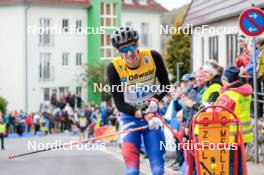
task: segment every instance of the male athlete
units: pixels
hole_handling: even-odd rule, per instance
[[[143,136],[144,143],[150,163],[152,172],[153,175],[164,175],[164,161],[163,156],[165,152],[165,147],[160,148],[161,143],[165,144],[164,135],[161,129],[163,123],[155,115],[151,117],[143,117],[143,108],[144,104],[147,104],[147,109],[145,110],[149,113],[157,113],[159,101],[166,95],[166,91],[169,84],[168,74],[161,56],[158,52],[147,49],[142,51],[138,49],[139,44],[138,41],[139,39],[138,32],[129,27],[120,27],[119,29],[115,30],[111,38],[112,44],[118,51],[120,56],[114,59],[107,67],[107,74],[109,83],[112,88],[112,94],[115,104],[121,115],[121,130],[126,130],[143,126],[149,125],[149,128],[144,130],[133,132],[122,136],[121,147],[126,166],[126,175],[139,175],[139,153],[141,142],[141,136]],[[149,88],[152,86],[159,85],[162,87],[163,91],[156,91],[156,88]],[[128,88],[123,91],[118,90],[118,85],[124,85]],[[158,78],[159,84],[157,81]]]

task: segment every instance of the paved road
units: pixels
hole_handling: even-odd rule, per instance
[[[76,149],[76,148],[70,151],[60,150],[54,151],[56,150],[36,154],[18,158],[11,160],[6,159],[10,153],[14,154],[23,153],[28,150],[28,144],[30,140],[33,146],[35,142],[39,147],[43,146],[43,143],[52,143],[59,142],[63,143],[72,140],[76,140],[79,138],[62,135],[58,135],[56,136],[35,137],[31,138],[22,138],[10,139],[6,140],[6,149],[4,152],[0,150],[0,174],[3,175],[17,174],[22,175],[31,175],[35,174],[42,175],[71,175],[75,174],[80,175],[119,175],[123,174],[124,167],[122,161],[116,158],[113,154],[109,154],[106,146],[106,150],[80,151]],[[99,145],[99,149],[103,148],[102,145]],[[92,149],[89,146],[88,149]],[[32,145],[30,148],[33,149]]]
[[[38,143],[54,143],[56,142],[63,143],[71,141],[78,140],[78,137],[74,137],[63,135],[51,135],[53,136],[38,137],[26,138],[6,139],[6,151],[0,151],[0,175],[8,175],[12,174],[27,175],[74,175],[72,174],[81,175],[124,175],[124,167],[121,156],[120,150],[116,147],[106,146],[104,150],[91,151],[91,150],[86,151],[84,150],[80,151],[73,148],[73,150],[69,151],[50,151],[27,156],[18,158],[12,160],[8,160],[8,155],[12,154],[13,155],[28,152],[28,144],[31,143],[41,146],[42,145]],[[264,175],[264,165],[256,165],[248,162],[249,175]],[[147,159],[141,159],[141,166],[142,174],[151,174],[149,170],[149,164]],[[166,169],[166,175],[177,175],[176,173],[169,169]],[[99,149],[102,148],[99,144]]]

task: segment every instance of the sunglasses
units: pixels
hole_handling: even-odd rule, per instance
[[[128,45],[130,46],[120,48],[119,51],[121,53],[127,53],[129,51],[134,52],[137,48],[138,47],[134,44],[132,45]]]

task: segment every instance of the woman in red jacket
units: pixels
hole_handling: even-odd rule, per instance
[[[247,45],[247,41],[245,36],[244,35],[240,35],[238,39],[239,41],[239,46],[240,48],[238,57],[235,59],[235,63],[236,67],[241,68],[239,67],[244,67],[249,63],[250,57],[250,52]]]

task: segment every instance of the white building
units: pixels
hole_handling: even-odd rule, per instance
[[[40,104],[49,99],[50,95],[54,92],[59,97],[60,94],[69,91],[73,93],[80,93],[83,99],[86,99],[86,90],[78,79],[79,76],[84,70],[82,66],[87,62],[87,36],[79,33],[75,30],[76,26],[87,27],[87,7],[91,6],[88,0],[71,1],[47,0],[42,1],[30,0],[15,0],[11,1],[5,0],[0,1],[0,19],[1,23],[0,32],[0,95],[8,100],[8,110],[18,110],[23,109],[24,111],[33,112],[39,110]],[[67,31],[67,27],[72,27],[72,29],[63,34],[62,30]],[[43,29],[43,32],[35,32],[39,29]]]
[[[195,33],[191,35],[192,39],[191,55],[192,59],[192,66],[193,70],[195,70],[202,66],[203,62],[209,59],[214,59],[218,61],[220,65],[225,66],[233,64],[238,52],[238,43],[237,39],[238,35],[243,33],[240,30],[238,20],[239,20],[239,16],[245,9],[253,7],[250,5],[255,4],[255,6],[264,9],[264,0],[240,0],[224,1],[206,0],[206,4],[204,0],[193,0],[190,5],[186,16],[185,17],[183,26],[193,25],[193,27],[200,27],[204,26],[205,30],[202,31],[202,33]],[[227,32],[214,32],[214,30],[224,30]],[[207,29],[211,28],[211,30]]]
[[[161,40],[160,27],[161,23],[160,18],[161,13],[168,11],[162,6],[160,4],[153,0],[123,0],[122,17],[121,15],[122,21],[122,25],[129,26],[133,27],[134,29],[138,30],[140,37],[140,47],[145,48],[150,48],[156,50],[160,52],[161,50]]]

